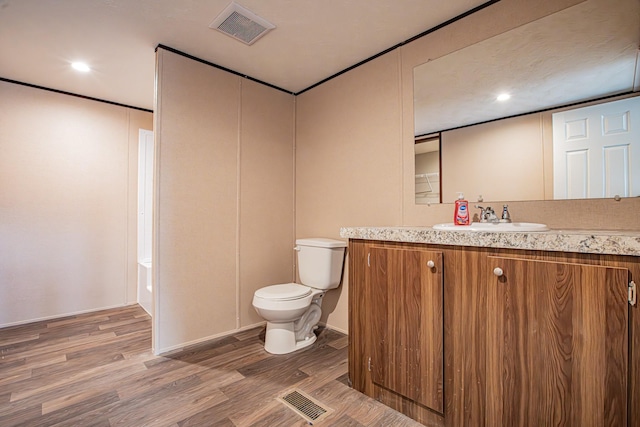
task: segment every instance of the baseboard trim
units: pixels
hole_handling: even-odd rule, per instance
[[[263,327],[266,325],[266,321],[262,321],[254,324],[249,325],[236,329],[212,335],[185,343],[163,349],[157,350],[154,349],[154,355],[161,356],[167,356],[184,351],[191,347],[204,344],[211,341],[258,327]],[[318,324],[323,327],[340,333],[346,335],[348,335],[347,331],[341,329],[322,322]]]
[[[263,321],[236,329],[220,333],[197,339],[192,341],[161,349],[154,349],[154,355],[159,356],[166,356],[183,351],[193,346],[199,345],[240,332],[258,327],[265,326],[267,321]]]
[[[57,319],[65,317],[86,314],[100,311],[125,307],[135,305],[137,305],[137,301],[132,303],[128,303],[89,309],[66,313],[62,313],[38,318],[18,321],[5,324],[0,324],[0,329],[14,326],[18,326],[33,323]]]
[[[328,329],[341,333],[345,335],[348,335],[348,331],[336,327],[322,322],[321,322],[318,324]]]

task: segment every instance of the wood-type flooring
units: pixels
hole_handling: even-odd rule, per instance
[[[154,356],[151,351],[151,319],[138,305],[0,329],[0,426],[98,426],[180,426],[303,426],[311,424],[276,399],[286,392],[296,388],[333,411],[312,425],[323,426],[420,426],[414,421],[347,386],[347,353],[348,337],[329,329],[320,330],[317,342],[308,349],[286,355],[271,355],[264,350],[264,326],[244,331],[166,356]]]

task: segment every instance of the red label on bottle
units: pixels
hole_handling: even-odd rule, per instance
[[[467,201],[457,200],[455,203],[455,207],[454,224],[459,225],[470,225],[468,210]]]

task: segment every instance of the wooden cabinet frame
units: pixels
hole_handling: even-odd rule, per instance
[[[349,272],[349,364],[350,378],[354,388],[427,425],[440,426],[489,426],[488,417],[493,417],[493,412],[487,410],[488,365],[488,328],[493,326],[488,323],[489,306],[496,303],[489,301],[489,287],[486,279],[493,274],[491,265],[488,261],[491,256],[559,263],[610,267],[624,269],[628,272],[628,280],[640,281],[640,258],[631,256],[603,255],[465,247],[357,240],[351,240],[349,248],[350,267]],[[365,288],[367,274],[366,270],[368,249],[372,246],[400,249],[424,249],[443,253],[444,345],[444,415],[440,414],[374,383],[368,368],[368,358],[371,353],[371,343],[367,341],[370,327],[367,321],[366,311],[371,302]],[[616,411],[626,411],[627,426],[640,425],[640,370],[640,315],[637,307],[628,306],[628,344],[627,404],[619,407]],[[606,416],[605,425],[617,425],[626,417]]]

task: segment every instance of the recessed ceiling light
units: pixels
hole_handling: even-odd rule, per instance
[[[507,93],[503,93],[499,95],[498,95],[496,99],[501,102],[505,101],[509,99],[510,99],[511,95]]]
[[[88,72],[90,71],[90,67],[85,63],[81,62],[73,62],[71,65],[75,70],[83,72]]]

